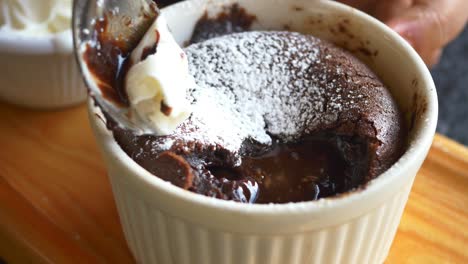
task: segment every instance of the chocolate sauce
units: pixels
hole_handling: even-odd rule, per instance
[[[237,4],[233,4],[232,6],[226,7],[224,11],[219,14],[214,18],[210,18],[206,12],[201,19],[197,23],[194,30],[190,43],[196,43],[204,41],[213,38],[221,36],[228,34],[236,33],[248,31],[251,27],[253,23],[256,19],[256,16],[248,13],[245,9],[241,7]]]
[[[87,64],[90,71],[98,81],[96,81],[101,91],[103,96],[114,103],[125,106],[129,105],[128,97],[124,85],[124,77],[130,66],[129,58],[131,50],[127,48],[126,43],[120,40],[114,39],[109,33],[109,26],[108,19],[106,16],[97,20],[93,34],[92,41],[88,42],[83,57]]]
[[[158,7],[162,8],[176,3],[179,2],[183,1],[181,0],[154,0],[154,1],[158,6]]]
[[[206,146],[201,142],[180,142],[168,150],[154,148],[155,144],[170,140],[172,136],[136,135],[120,127],[107,115],[107,126],[112,131],[117,142],[127,154],[141,166],[156,176],[184,189],[211,197],[247,203],[283,203],[316,200],[325,197],[329,197],[358,188],[390,166],[401,154],[400,145],[390,146],[390,154],[381,154],[376,151],[382,142],[377,139],[375,128],[360,119],[346,120],[344,114],[342,125],[325,128],[321,131],[303,135],[297,141],[285,143],[275,139],[271,146],[264,146],[247,140],[239,151],[242,157],[240,166],[235,160],[235,154],[220,146]],[[128,104],[128,100],[123,84],[123,79],[128,68],[130,50],[126,50],[124,44],[108,38],[106,34],[106,24],[104,20],[97,24],[95,32],[95,41],[89,44],[84,56],[92,73],[101,80],[101,87],[107,96],[123,104]],[[249,30],[255,18],[235,3],[214,19],[206,15],[200,19],[196,26],[190,43],[195,43],[217,36]],[[366,131],[359,135],[352,130],[357,126],[366,127]],[[156,45],[142,55],[145,57],[158,50]],[[169,114],[171,109],[162,104],[162,111]],[[196,133],[191,130],[186,133]]]

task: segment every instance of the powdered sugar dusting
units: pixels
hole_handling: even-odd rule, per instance
[[[238,151],[244,141],[248,139],[261,144],[271,144],[271,134],[285,141],[292,141],[309,129],[313,123],[333,122],[337,117],[336,113],[344,109],[338,85],[330,82],[326,72],[316,74],[320,62],[319,39],[297,33],[285,32],[247,32],[217,38],[190,46],[186,50],[190,65],[190,70],[198,86],[190,90],[188,97],[192,104],[193,115],[174,133],[175,140],[192,141],[200,141],[205,145],[215,146],[220,145],[234,153]],[[170,145],[165,141],[163,148],[168,150]]]

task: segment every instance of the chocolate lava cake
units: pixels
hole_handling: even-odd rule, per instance
[[[401,156],[403,128],[400,111],[388,90],[371,70],[351,54],[329,43],[314,37],[291,32],[244,32],[219,37],[191,45],[184,50],[189,58],[190,71],[198,85],[189,91],[188,96],[193,108],[193,113],[173,134],[166,136],[138,136],[117,127],[113,128],[116,140],[127,154],[139,164],[153,174],[182,188],[211,197],[249,203],[281,203],[313,200],[346,192],[362,186],[391,166]]]

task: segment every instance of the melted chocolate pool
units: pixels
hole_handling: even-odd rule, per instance
[[[217,177],[227,177],[231,179],[238,179],[244,177],[251,177],[259,186],[255,201],[257,203],[282,203],[314,200],[332,195],[345,188],[343,178],[346,166],[344,161],[338,149],[334,146],[323,140],[314,139],[290,144],[275,142],[272,148],[267,152],[258,156],[244,158],[240,167],[236,170],[219,169],[211,172]]]

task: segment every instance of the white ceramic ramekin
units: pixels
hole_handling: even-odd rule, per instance
[[[410,130],[408,149],[402,158],[387,171],[371,182],[362,190],[334,198],[322,199],[318,201],[286,204],[248,205],[209,198],[180,189],[152,175],[139,166],[124,153],[107,130],[100,118],[95,115],[97,111],[90,101],[89,107],[91,123],[105,159],[124,232],[131,250],[139,263],[200,263],[207,264],[230,263],[273,263],[280,264],[311,263],[383,263],[389,251],[415,176],[429,150],[435,131],[438,113],[436,92],[430,73],[416,52],[399,36],[383,24],[369,16],[354,9],[331,1],[309,0],[222,0],[218,1],[192,0],[169,7],[163,11],[173,32],[180,44],[188,39],[198,18],[208,9],[211,14],[218,12],[222,5],[236,2],[259,18],[253,28],[279,30],[284,28],[316,35],[344,46],[353,51],[371,67],[389,87],[406,115]]]
[[[60,33],[34,36],[11,31],[0,31],[0,99],[8,102],[27,107],[36,108],[47,109],[70,106],[82,102],[86,99],[87,93],[80,74],[78,68],[73,52],[72,38],[71,29]]]

